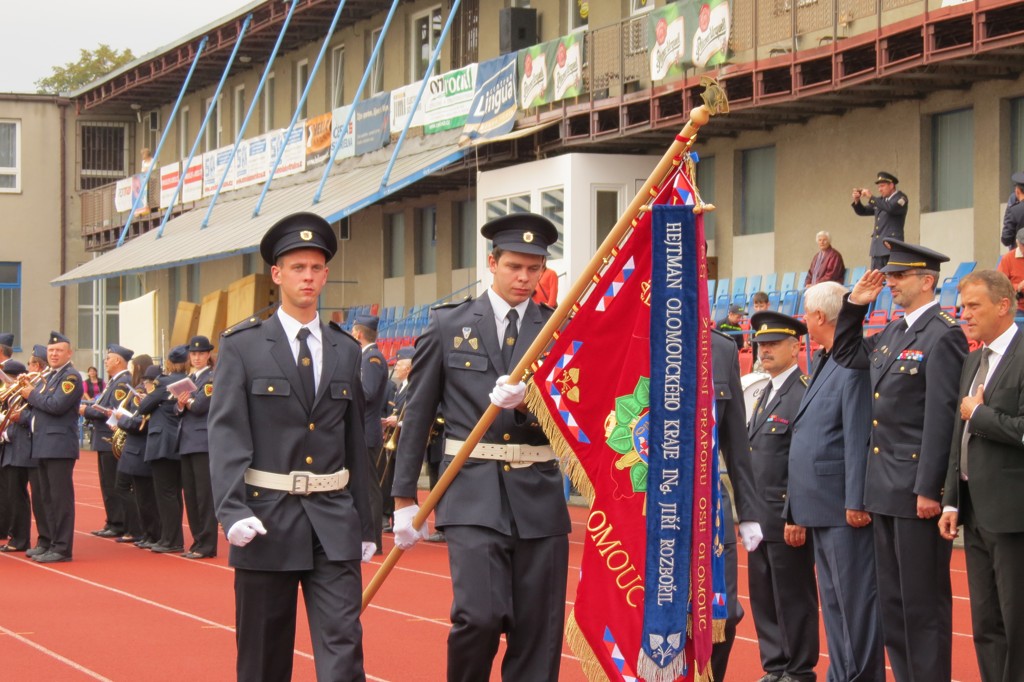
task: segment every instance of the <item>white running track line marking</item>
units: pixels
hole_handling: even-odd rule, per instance
[[[94,679],[104,682],[113,682],[108,678],[103,676],[37,643],[0,625],[0,634],[6,635],[19,642],[37,650],[77,671],[82,673]]]

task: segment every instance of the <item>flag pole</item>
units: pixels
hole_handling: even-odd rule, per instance
[[[689,119],[625,211],[606,237],[588,264],[509,375],[508,384],[518,384],[550,342],[552,338],[568,317],[597,274],[606,263],[612,252],[632,226],[636,218],[657,195],[656,189],[678,168],[680,157],[691,144],[700,128],[708,122],[713,114],[728,112],[728,104],[722,91],[716,82],[709,78],[702,78],[701,83],[707,87],[702,96],[705,103],[691,110]],[[500,413],[502,409],[491,403],[418,510],[412,521],[413,529],[421,528],[467,459]],[[362,609],[364,611],[405,551],[395,545],[364,590],[362,598]]]

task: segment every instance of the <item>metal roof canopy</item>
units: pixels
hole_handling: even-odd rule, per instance
[[[314,206],[310,200],[321,174],[319,167],[299,175],[278,180],[279,185],[269,193],[259,217],[252,215],[261,185],[234,191],[237,197],[222,201],[206,230],[201,227],[205,212],[198,207],[170,221],[162,237],[155,231],[150,231],[52,280],[51,285],[60,286],[181,266],[254,252],[267,229],[280,218],[295,212],[310,211],[334,222],[378,201],[461,159],[470,149],[457,146],[461,130],[407,140],[393,170],[393,176],[399,179],[382,189],[380,185],[392,151],[390,146],[363,156],[346,159],[329,177],[322,200]]]

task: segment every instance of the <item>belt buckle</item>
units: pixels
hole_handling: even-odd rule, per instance
[[[303,495],[307,495],[310,493],[309,486],[309,474],[300,472],[293,472],[291,475],[292,478],[290,494]]]

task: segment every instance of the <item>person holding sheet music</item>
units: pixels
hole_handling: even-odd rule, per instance
[[[185,509],[193,539],[192,545],[182,556],[189,559],[216,557],[218,536],[210,475],[207,421],[210,402],[213,392],[213,361],[211,355],[214,347],[206,336],[195,336],[188,343],[188,352],[192,371],[184,382],[190,390],[178,392],[177,407],[181,416],[178,438],[178,451],[181,458],[181,470]]]

